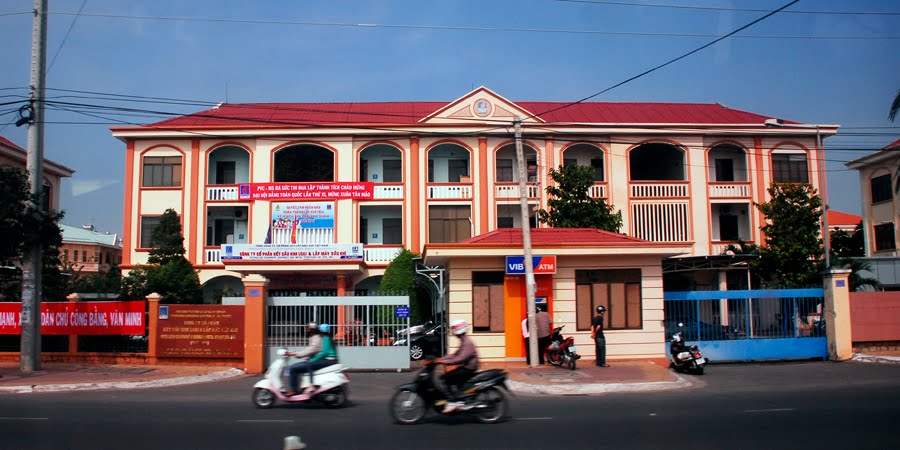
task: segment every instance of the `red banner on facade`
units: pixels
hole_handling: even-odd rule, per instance
[[[41,303],[41,335],[145,335],[145,301],[116,301],[111,302],[55,302]],[[0,302],[0,334],[21,334],[21,302]]]
[[[338,199],[372,199],[374,194],[374,182],[321,182],[319,183],[244,183],[239,185],[239,200],[315,200]]]

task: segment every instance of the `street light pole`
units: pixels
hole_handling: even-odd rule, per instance
[[[444,277],[445,269],[438,266],[427,266],[423,263],[421,258],[413,258],[414,269],[417,275],[422,275],[430,281],[438,291],[438,302],[440,303],[441,311],[440,321],[439,325],[443,325],[446,309],[444,302],[445,295],[444,292]],[[444,328],[442,333],[440,333],[441,345],[441,357],[446,350],[444,337],[447,330]],[[433,307],[433,315],[437,309],[433,299],[432,303]],[[436,275],[437,281],[434,280]]]
[[[533,262],[530,232],[530,216],[528,212],[528,206],[526,188],[526,172],[522,142],[521,118],[517,115],[514,119],[515,131],[515,143],[519,175],[518,179],[520,199],[521,221],[523,240],[524,262],[526,281],[526,306],[527,322],[529,333],[529,357],[532,367],[538,367],[538,340],[535,319],[535,279],[532,266]]]

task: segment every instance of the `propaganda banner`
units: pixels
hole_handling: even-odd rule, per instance
[[[242,358],[244,342],[243,324],[244,320],[244,305],[161,305],[157,330],[157,355],[161,357],[205,358]]]
[[[364,257],[363,245],[359,243],[335,243],[331,244],[221,244],[221,256],[222,262],[237,261],[292,261],[327,260],[351,260],[362,261]]]
[[[289,183],[285,182],[275,183],[269,183],[244,183],[239,185],[239,200],[251,201],[256,200],[316,200],[339,199],[372,199],[374,195],[374,182],[323,182],[301,183]]]
[[[145,335],[145,301],[119,301],[105,302],[92,301],[88,302],[41,302],[41,335]],[[21,302],[0,302],[0,334],[21,334]]]

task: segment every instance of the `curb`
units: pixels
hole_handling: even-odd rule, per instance
[[[508,380],[507,384],[514,393],[529,395],[579,395],[633,392],[650,392],[681,389],[692,387],[694,383],[675,373],[676,381],[664,382],[630,383],[601,383],[556,385],[534,384],[516,381]]]
[[[243,370],[233,368],[227,370],[204,375],[152,380],[147,381],[125,382],[83,383],[38,385],[6,386],[0,386],[0,393],[23,393],[46,392],[102,390],[125,389],[142,389],[190,384],[227,379],[245,375]]]
[[[853,361],[868,363],[882,363],[893,364],[900,363],[900,357],[892,356],[878,356],[863,354],[856,354],[850,359]]]

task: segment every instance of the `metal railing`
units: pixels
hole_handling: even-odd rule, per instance
[[[688,181],[678,182],[661,183],[653,182],[630,182],[630,196],[633,198],[657,198],[688,197]]]
[[[471,199],[473,190],[472,185],[458,184],[448,184],[444,185],[428,185],[427,188],[428,199]]]

